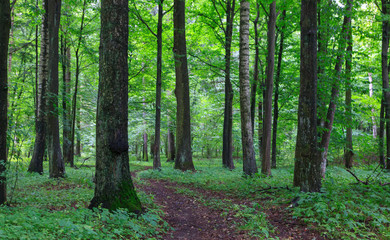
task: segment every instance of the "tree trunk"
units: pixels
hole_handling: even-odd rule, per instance
[[[300,187],[300,190],[306,192],[319,192],[321,188],[321,161],[317,143],[317,65],[317,0],[301,0],[301,33],[300,74],[300,90],[298,110],[298,127],[295,154],[294,181],[294,186]]]
[[[29,172],[36,172],[42,174],[43,172],[43,159],[45,154],[46,144],[46,109],[47,105],[46,98],[46,93],[48,74],[48,56],[49,52],[48,23],[48,0],[43,0],[43,9],[45,10],[42,16],[41,42],[41,46],[39,64],[39,82],[37,90],[38,94],[37,103],[37,109],[36,132],[33,155],[28,169]]]
[[[279,97],[279,87],[281,71],[282,60],[284,47],[284,33],[286,25],[285,21],[286,17],[286,10],[283,10],[281,19],[280,20],[282,25],[281,29],[280,38],[280,43],[278,57],[277,69],[276,73],[275,84],[274,110],[272,134],[272,161],[271,166],[272,168],[276,168],[276,164],[277,140],[277,130],[279,111],[278,101]]]
[[[8,121],[7,117],[8,105],[8,76],[7,63],[8,51],[10,28],[11,24],[10,7],[10,0],[0,0],[0,64],[0,205],[6,203],[7,199],[7,188],[6,175],[7,153],[7,131]]]
[[[345,149],[346,147],[344,158],[346,168],[352,168],[353,162],[353,158],[354,152],[353,154],[352,123],[352,96],[351,81],[352,59],[353,42],[352,41],[352,29],[350,24],[348,27],[350,29],[348,33],[347,45],[346,66],[346,97],[345,95],[346,112],[345,110],[346,118],[345,116],[347,128],[346,133],[346,144]]]
[[[377,129],[375,117],[375,110],[372,106],[371,113],[372,111],[372,116],[371,119],[372,117],[373,130],[372,128],[373,134],[373,138],[376,138],[377,136]],[[372,73],[368,73],[369,83],[369,95],[371,99],[373,96],[373,88]]]
[[[326,168],[327,164],[327,156],[334,118],[336,110],[336,105],[338,98],[339,94],[340,82],[340,74],[341,76],[343,58],[345,51],[346,42],[348,38],[348,33],[351,20],[351,15],[353,0],[347,0],[347,8],[342,27],[341,34],[335,68],[335,78],[332,84],[331,97],[327,113],[327,115],[324,127],[326,128],[322,136],[321,141],[321,147],[322,151],[321,156],[321,171],[322,177],[325,177]]]
[[[160,139],[161,117],[161,101],[162,69],[162,34],[163,30],[162,26],[163,20],[163,6],[164,0],[160,0],[158,3],[158,15],[157,38],[157,67],[156,90],[156,108],[155,131],[155,138],[153,152],[154,150],[153,161],[153,169],[157,170],[161,169],[160,150]]]
[[[64,177],[65,173],[65,168],[61,151],[59,135],[58,89],[59,82],[58,75],[58,63],[59,55],[58,53],[59,27],[61,11],[61,0],[50,0],[48,3],[48,20],[49,42],[49,47],[48,70],[49,75],[48,80],[47,98],[48,106],[47,135],[47,139],[49,158],[49,176],[52,178]]]
[[[223,147],[222,158],[223,166],[230,169],[234,169],[233,154],[233,140],[232,136],[233,116],[233,98],[234,94],[230,77],[231,65],[231,49],[233,28],[233,24],[235,9],[235,0],[226,0],[226,22],[225,45],[225,101],[224,114],[223,137]]]
[[[273,1],[270,5],[270,11],[268,23],[267,44],[268,53],[267,58],[266,79],[265,83],[266,87],[265,94],[263,101],[264,112],[263,125],[263,131],[262,152],[261,150],[262,158],[262,168],[261,172],[267,176],[271,176],[271,140],[272,118],[272,105],[273,83],[274,70],[275,50],[275,41],[276,15],[276,1]]]
[[[143,161],[148,161],[148,145],[147,147],[148,136],[146,132],[144,132],[143,135],[143,150],[142,155]]]
[[[62,48],[61,46],[62,60],[63,80],[62,93],[62,97],[63,119],[63,154],[65,163],[69,163],[72,168],[73,166],[73,160],[71,148],[71,117],[70,110],[67,103],[68,101],[68,97],[70,93],[70,80],[71,82],[70,64],[71,60],[70,49],[67,45],[67,40],[65,35],[61,40]]]
[[[388,60],[389,38],[389,22],[386,16],[382,23],[382,60],[381,64],[382,68],[382,77],[383,97],[383,101],[386,125],[386,146],[389,146],[388,142],[390,142],[390,134],[389,127],[387,127],[388,123],[390,119],[390,103],[389,80],[389,75]],[[382,12],[384,16],[389,15],[390,0],[382,0]],[[388,147],[386,157],[390,154],[390,150]],[[390,165],[387,163],[386,169],[390,169]]]
[[[101,206],[108,209],[113,210],[120,208],[124,208],[131,212],[141,213],[141,204],[136,194],[129,169],[128,142],[128,60],[128,1],[124,0],[101,0],[101,26],[99,60],[99,82],[97,114],[96,136],[100,136],[96,140],[96,183],[94,195],[89,208]]]
[[[249,62],[249,26],[250,4],[248,0],[242,0],[240,8],[240,43],[239,66],[240,95],[241,126],[242,143],[243,161],[243,170],[245,174],[250,176],[257,173],[257,169],[254,149],[253,142],[253,138],[250,109],[250,97]]]
[[[258,70],[259,62],[259,40],[258,25],[260,14],[260,7],[258,2],[257,1],[256,8],[256,17],[254,21],[253,20],[254,27],[255,37],[254,35],[255,41],[255,47],[254,66],[253,81],[251,84],[251,113],[252,133],[254,134],[255,117],[256,103],[257,87],[259,80],[259,68]]]
[[[186,42],[185,31],[185,0],[174,0],[174,50],[176,81],[176,87],[175,92],[177,104],[176,121],[176,150],[175,169],[186,170],[195,170],[192,159],[191,136],[190,111],[189,86],[189,80],[187,62]]]
[[[76,65],[75,82],[75,86],[72,103],[72,113],[71,134],[71,153],[70,155],[71,157],[70,162],[72,167],[74,163],[74,155],[80,156],[81,154],[81,146],[79,138],[77,138],[76,150],[76,154],[74,154],[75,148],[75,137],[76,115],[77,111],[78,113],[77,105],[78,87],[79,83],[80,71],[80,53],[79,53],[83,34],[84,24],[85,14],[87,1],[85,0],[84,0],[83,5],[82,15],[81,18],[80,31],[79,33],[77,47],[75,51]],[[77,126],[78,124],[78,129],[80,129],[80,123],[78,119]]]
[[[167,161],[170,162],[174,161],[175,159],[175,151],[176,153],[175,146],[175,138],[173,130],[172,132],[170,125],[168,128],[168,140],[167,155]]]
[[[378,137],[379,151],[379,163],[383,169],[386,165],[385,159],[384,156],[384,135],[385,119],[384,114],[385,116],[384,103],[383,96],[381,102],[380,117],[380,125]]]

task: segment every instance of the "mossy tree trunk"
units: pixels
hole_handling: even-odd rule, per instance
[[[11,24],[10,11],[10,0],[0,0],[0,66],[0,205],[5,203],[7,200],[7,188],[5,172],[6,171],[7,153],[7,126],[8,121],[7,117],[8,105],[8,71],[7,67],[8,49],[10,28]]]
[[[41,42],[41,46],[39,64],[39,81],[37,90],[37,113],[36,128],[36,132],[33,155],[29,165],[28,171],[31,172],[43,173],[43,159],[45,154],[46,144],[46,109],[47,105],[46,100],[46,91],[48,75],[48,49],[49,45],[48,32],[48,0],[44,0],[42,4],[43,4],[44,13],[42,15]]]
[[[252,129],[250,107],[250,92],[249,59],[249,27],[250,3],[246,0],[242,0],[240,4],[240,43],[239,66],[240,97],[241,123],[242,146],[243,158],[243,170],[245,174],[250,176],[257,172],[257,169],[254,150]]]
[[[47,139],[49,159],[49,176],[52,178],[64,177],[65,172],[65,168],[60,144],[59,131],[58,90],[59,86],[58,71],[58,65],[59,55],[58,51],[59,41],[59,29],[61,10],[61,0],[50,0],[48,3],[48,20],[49,42],[48,75],[47,104]]]
[[[173,49],[175,60],[176,86],[175,91],[177,104],[176,121],[176,148],[175,169],[186,170],[195,170],[192,159],[191,136],[190,109],[189,86],[189,79],[187,61],[185,26],[185,0],[174,0],[174,49]]]
[[[300,89],[298,111],[298,128],[295,153],[294,186],[300,187],[301,191],[310,192],[319,192],[321,188],[321,164],[320,153],[318,149],[317,138],[317,0],[301,0],[301,52],[300,58],[301,62],[300,69]]]
[[[103,0],[101,3],[101,28],[99,58],[99,85],[98,96],[97,117],[96,136],[100,136],[96,139],[96,172],[95,176],[96,182],[94,196],[90,204],[89,208],[101,206],[108,209],[113,210],[120,208],[124,208],[132,212],[141,212],[141,204],[136,194],[132,181],[129,168],[128,143],[128,67],[127,59],[128,47],[128,1],[124,0]]]

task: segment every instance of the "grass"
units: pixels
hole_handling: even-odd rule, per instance
[[[321,193],[302,193],[296,188],[292,187],[293,167],[282,167],[272,171],[273,177],[264,177],[260,174],[250,178],[242,177],[242,164],[236,163],[237,168],[232,171],[222,168],[219,159],[202,160],[195,160],[196,172],[182,172],[173,169],[173,164],[163,161],[162,171],[142,170],[151,166],[152,162],[143,162],[131,161],[131,171],[139,171],[137,178],[139,184],[148,184],[145,179],[164,179],[182,184],[176,191],[194,197],[203,204],[211,208],[223,209],[223,215],[230,211],[243,220],[242,229],[249,230],[254,237],[262,237],[272,233],[273,229],[268,223],[263,210],[275,205],[286,207],[286,211],[290,211],[293,217],[302,219],[310,226],[317,226],[322,233],[331,239],[390,239],[390,186],[381,186],[380,183],[390,182],[390,172],[371,175],[376,166],[367,166],[355,169],[355,174],[364,181],[368,176],[373,175],[368,185],[358,184],[353,176],[340,167],[329,167]],[[136,217],[124,211],[111,213],[105,210],[91,211],[86,208],[92,198],[94,185],[92,181],[95,167],[83,167],[79,169],[67,168],[67,178],[58,180],[49,179],[47,175],[27,174],[27,162],[20,159],[17,162],[13,161],[8,175],[8,186],[10,206],[0,206],[0,239],[132,239],[157,238],[170,227],[162,219],[163,214],[160,208],[153,203],[153,196],[137,191],[141,201],[149,210],[146,214]],[[227,199],[207,199],[185,186],[189,186],[223,192]],[[235,204],[229,201],[230,197],[245,199],[249,204]],[[295,197],[299,197],[298,206],[293,208],[287,208],[288,203]],[[85,165],[94,165],[93,160],[89,160]]]
[[[381,182],[390,182],[390,172],[384,172],[378,175],[378,171],[373,175],[376,166],[367,166],[353,170],[362,181],[371,176],[371,185],[358,184],[353,176],[342,168],[338,167],[329,167],[324,181],[321,193],[302,193],[292,186],[293,172],[293,167],[283,167],[272,171],[273,177],[264,177],[259,174],[252,178],[242,178],[242,164],[237,164],[236,170],[230,171],[221,167],[220,159],[208,159],[195,161],[197,172],[183,172],[174,170],[170,163],[164,163],[161,172],[149,170],[138,173],[141,178],[146,178],[164,179],[201,188],[223,192],[227,195],[249,200],[260,203],[265,208],[275,205],[280,205],[284,206],[295,197],[299,197],[298,206],[287,210],[291,212],[294,217],[303,219],[309,225],[316,225],[323,234],[332,239],[390,239],[390,186],[380,186]],[[276,188],[269,189],[271,185]]]
[[[93,211],[86,208],[92,198],[94,185],[92,178],[94,174],[94,167],[77,169],[67,168],[67,177],[63,179],[49,179],[47,174],[43,175],[27,173],[27,162],[20,161],[11,163],[11,170],[8,175],[9,194],[10,206],[0,206],[0,239],[146,239],[152,239],[171,228],[162,219],[163,214],[159,207],[153,203],[152,197],[138,190],[138,196],[143,204],[149,211],[139,217],[122,210],[111,212],[104,209]]]

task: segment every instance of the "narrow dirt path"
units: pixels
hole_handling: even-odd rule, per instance
[[[175,230],[169,232],[161,238],[170,240],[176,239],[185,240],[183,239],[194,240],[230,239],[234,240],[245,239],[251,239],[242,231],[236,231],[236,222],[241,221],[228,214],[225,218],[221,216],[222,211],[211,209],[206,207],[192,198],[178,193],[172,188],[165,181],[147,180],[148,184],[137,185],[137,189],[141,189],[146,193],[155,195],[155,202],[163,207],[166,217],[164,218]]]
[[[236,240],[245,239],[253,239],[244,231],[237,231],[238,224],[242,223],[242,219],[237,218],[231,213],[220,215],[223,211],[205,206],[195,198],[183,194],[177,193],[176,189],[181,188],[186,188],[197,193],[204,199],[210,200],[215,199],[225,200],[229,199],[232,203],[250,206],[252,202],[226,195],[222,192],[208,190],[165,180],[160,180],[148,179],[146,184],[136,184],[137,188],[147,193],[155,196],[155,203],[161,206],[166,214],[164,218],[175,230],[169,232],[162,237],[162,239],[199,240],[228,239]],[[326,238],[322,237],[319,232],[309,227],[298,219],[293,219],[286,209],[286,206],[275,206],[265,211],[269,223],[275,227],[275,233],[270,236],[279,239],[325,240]]]

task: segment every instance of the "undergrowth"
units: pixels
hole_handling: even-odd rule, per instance
[[[152,197],[140,191],[137,192],[141,201],[148,211],[139,216],[120,210],[113,212],[103,209],[90,210],[86,208],[93,196],[94,184],[92,180],[94,173],[94,167],[75,169],[67,168],[67,177],[63,179],[49,179],[47,174],[42,175],[27,173],[27,162],[18,161],[19,167],[12,166],[8,174],[8,185],[16,188],[9,187],[9,206],[0,206],[0,239],[146,239],[153,239],[170,229],[167,223],[162,220],[163,212],[153,202]]]
[[[302,193],[292,186],[293,172],[293,166],[272,170],[273,177],[264,177],[259,174],[251,178],[243,178],[242,173],[242,165],[238,165],[236,169],[232,171],[222,168],[219,159],[211,160],[195,161],[197,172],[183,172],[174,170],[170,163],[165,163],[161,171],[148,170],[138,173],[141,178],[148,178],[163,179],[206,189],[225,192],[226,196],[232,196],[259,202],[265,208],[275,205],[282,206],[296,218],[301,218],[310,226],[316,226],[322,234],[331,239],[390,239],[390,185],[383,186],[379,183],[390,182],[389,172],[384,172],[379,175],[375,174],[369,185],[359,184],[353,176],[342,168],[338,167],[328,167],[326,176],[321,193]],[[358,176],[365,179],[374,172],[375,166],[366,166],[354,170]],[[290,201],[296,197],[300,199],[297,206],[292,208],[288,207]]]

